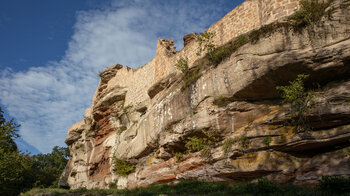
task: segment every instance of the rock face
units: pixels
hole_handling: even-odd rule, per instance
[[[101,81],[96,91],[91,108],[86,109],[85,119],[75,124],[69,129],[66,141],[72,155],[61,178],[60,186],[74,188],[105,188],[114,183],[120,188],[129,188],[148,185],[153,183],[176,182],[187,179],[233,182],[256,179],[263,177],[279,183],[291,182],[296,184],[313,185],[323,176],[334,175],[350,176],[350,7],[345,5],[342,0],[336,0],[334,4],[335,10],[331,18],[324,18],[318,23],[301,28],[297,30],[287,27],[280,27],[269,33],[261,35],[258,40],[245,44],[217,66],[211,66],[203,56],[196,56],[197,42],[187,37],[186,47],[177,53],[171,40],[159,39],[156,56],[149,64],[135,70],[119,65],[108,67],[101,75]],[[298,132],[290,116],[290,105],[283,102],[275,86],[287,85],[301,73],[310,75],[305,84],[312,94],[312,102],[304,116],[309,128]],[[261,1],[246,1],[207,31],[216,31],[215,44],[222,45],[241,34],[258,27],[254,22],[247,20],[247,25],[252,27],[244,32],[236,32],[236,26],[230,24],[237,14],[254,8]],[[184,85],[184,75],[173,66],[180,57],[187,57],[191,73],[201,66],[197,79],[188,85]],[[204,150],[187,152],[190,138],[200,138],[212,141]],[[113,161],[113,157],[135,166],[134,170],[126,176],[118,174]],[[280,19],[292,13],[287,9],[277,17],[260,13],[260,26]],[[276,7],[273,1],[264,0],[267,6]],[[242,13],[241,17],[249,17],[252,15]],[[313,88],[314,84],[319,84],[318,88]],[[262,11],[269,9],[264,5]],[[282,3],[295,1],[278,1]]]

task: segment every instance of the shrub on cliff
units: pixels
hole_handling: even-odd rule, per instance
[[[249,147],[250,143],[249,138],[248,138],[245,136],[240,136],[242,137],[228,138],[226,139],[223,144],[222,149],[223,150],[225,154],[229,153],[229,152],[234,144],[238,144],[240,148],[245,149]]]
[[[310,75],[299,74],[295,80],[293,81],[289,81],[290,85],[286,86],[277,86],[276,89],[282,92],[282,98],[283,98],[285,102],[290,103],[290,107],[291,123],[292,126],[295,126],[297,131],[306,131],[309,129],[306,114],[309,111],[311,103],[311,99],[312,97],[310,92],[306,92],[304,86],[304,82],[309,76]]]
[[[114,155],[112,160],[115,170],[116,173],[121,176],[125,176],[124,177],[131,173],[135,170],[135,166],[131,164],[127,163],[127,162],[120,159],[119,159]]]
[[[208,31],[204,32],[197,37],[198,49],[197,53],[196,54],[197,56],[201,56],[202,52],[204,52],[210,55],[211,55],[215,48],[215,45],[213,39],[215,37],[216,33],[214,32],[206,32]]]
[[[209,157],[209,153],[210,147],[214,146],[218,140],[218,137],[217,139],[211,131],[211,133],[203,129],[202,132],[205,136],[206,137],[199,137],[195,136],[191,137],[188,137],[187,140],[185,144],[185,148],[187,149],[187,153],[197,152],[201,151],[201,156],[204,157],[208,158]]]
[[[189,68],[188,63],[188,58],[183,58],[181,57],[174,66],[183,73],[187,73]]]
[[[299,1],[300,9],[297,10],[293,16],[289,17],[289,20],[293,22],[296,25],[305,25],[312,24],[319,21],[322,17],[331,15],[334,9],[330,7],[334,0],[301,0]]]

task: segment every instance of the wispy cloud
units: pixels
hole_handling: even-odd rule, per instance
[[[64,145],[67,129],[74,123],[82,119],[85,108],[90,106],[93,94],[98,84],[97,74],[107,66],[118,63],[135,68],[146,64],[155,54],[156,42],[158,37],[174,39],[178,49],[182,47],[182,36],[191,32],[201,32],[218,20],[227,12],[233,8],[232,2],[228,0],[216,1],[196,1],[186,0],[173,1],[169,0],[165,1],[123,0],[125,1],[111,1],[106,7],[95,10],[77,12],[77,16],[72,37],[64,57],[59,62],[49,62],[45,65],[38,67],[33,67],[28,70],[20,72],[15,72],[8,68],[2,71],[0,77],[0,101],[6,108],[10,115],[14,117],[22,124],[21,133],[24,140],[45,153],[50,151],[54,145]]]

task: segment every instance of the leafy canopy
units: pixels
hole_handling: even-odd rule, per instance
[[[19,130],[20,125],[13,120],[8,121],[4,118],[2,110],[0,106],[0,195],[18,195],[20,192],[25,191],[34,187],[56,187],[60,176],[67,163],[69,156],[68,148],[60,147],[54,147],[51,153],[45,154],[40,154],[32,156],[28,154],[19,151],[15,142],[14,139],[20,137]]]

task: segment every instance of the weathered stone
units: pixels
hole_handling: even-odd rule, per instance
[[[198,35],[199,34],[195,33],[191,32],[193,33],[188,34],[183,37],[184,45],[185,48],[186,46],[187,45],[198,37]]]
[[[173,74],[170,74],[166,77],[153,85],[147,92],[148,94],[151,99],[160,92],[171,85],[171,84],[175,82],[175,78],[176,74],[175,73],[171,73]]]
[[[87,126],[83,120],[73,125],[69,128],[67,136],[65,142],[68,145],[70,145],[76,141],[80,138],[81,138],[81,133],[85,130],[86,130],[88,126]]]
[[[146,186],[153,183],[174,182],[189,179],[195,179],[207,181],[220,181],[232,183],[264,177],[279,183],[291,183],[313,185],[324,175],[337,175],[350,176],[349,161],[350,119],[350,93],[350,25],[349,21],[350,9],[338,6],[330,19],[324,18],[320,23],[294,31],[290,28],[280,28],[244,45],[215,67],[210,65],[205,57],[196,55],[198,42],[190,42],[191,36],[186,36],[187,46],[177,53],[172,40],[158,39],[157,56],[148,64],[135,70],[127,67],[117,66],[111,67],[102,73],[101,81],[95,93],[92,105],[85,113],[85,119],[72,126],[69,130],[66,142],[69,146],[72,155],[59,184],[73,188],[103,188],[114,182],[119,188],[128,188]],[[320,83],[320,88],[311,92],[312,98],[308,109],[304,115],[306,125],[296,125],[292,118],[289,104],[283,102],[275,86],[287,85],[301,73],[311,75],[305,82],[306,89],[312,89],[312,83]],[[267,15],[259,11],[251,12],[251,16],[259,17],[259,22],[235,31],[232,18],[237,18],[234,11],[208,29],[216,32],[217,37],[213,40],[216,45],[224,44],[240,34],[281,18],[292,13],[293,9],[286,8],[287,15],[282,13]],[[173,66],[180,57],[187,57],[190,69],[195,70],[197,66],[203,66],[199,77],[184,88],[183,77]],[[204,138],[212,141],[213,145],[207,144],[206,151],[187,153],[186,144],[191,137]],[[135,170],[125,177],[116,174],[113,162],[113,156],[135,166]],[[281,8],[272,1],[267,5],[256,6],[257,0],[244,2],[238,9],[253,10],[258,7],[264,10]]]

